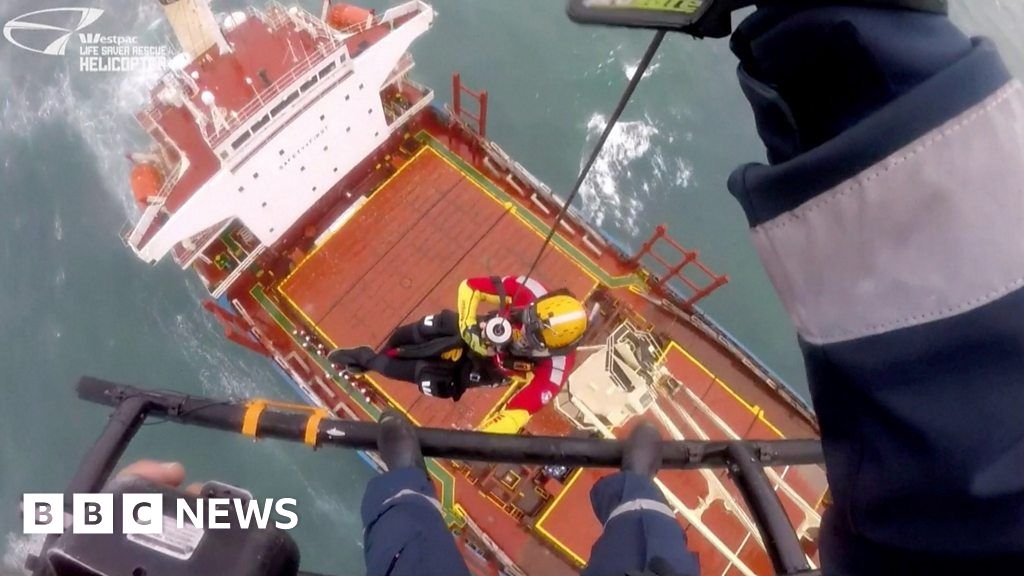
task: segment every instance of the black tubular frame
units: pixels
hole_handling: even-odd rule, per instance
[[[252,404],[246,401],[218,400],[171,392],[151,391],[84,376],[76,386],[80,399],[115,408],[102,434],[85,455],[68,487],[68,493],[100,491],[146,418],[154,417],[177,423],[240,433],[248,421],[253,437],[305,442],[316,448],[327,446],[361,450],[377,450],[377,423],[346,420],[284,409],[271,404],[259,412],[254,425],[251,412]],[[821,445],[818,440],[781,440],[777,441],[662,441],[663,469],[728,469],[755,520],[777,574],[791,576],[812,573],[795,533],[763,469],[767,466],[823,464]],[[427,428],[416,429],[424,456],[458,460],[580,467],[619,468],[624,446],[617,440],[582,438],[500,435],[477,432]],[[35,576],[50,576],[48,563],[42,560],[57,537],[48,537],[39,556],[30,557],[28,567]]]

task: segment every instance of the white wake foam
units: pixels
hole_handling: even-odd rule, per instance
[[[600,227],[610,223],[634,236],[639,232],[638,217],[643,207],[638,192],[650,193],[650,183],[643,179],[633,177],[633,169],[638,167],[637,161],[650,162],[644,158],[651,149],[653,138],[659,134],[659,130],[646,116],[644,120],[621,121],[615,126],[580,191],[584,214],[591,222]],[[605,128],[607,120],[603,115],[594,113],[587,123],[588,145],[596,142]]]
[[[46,537],[42,535],[23,535],[7,533],[2,559],[0,559],[0,573],[10,576],[26,575],[30,574],[24,567],[26,560],[30,554],[38,554]]]
[[[129,73],[94,73],[80,72],[74,50],[69,50],[52,78],[31,77],[31,82],[7,85],[8,92],[0,105],[0,118],[8,138],[31,138],[35,130],[43,123],[65,122],[88,142],[90,152],[95,156],[105,187],[120,199],[126,214],[135,209],[128,183],[128,165],[123,155],[146,144],[140,129],[135,127],[134,113],[148,100],[148,90],[160,76],[159,70],[140,70]],[[128,29],[110,31],[121,34],[136,34],[144,30],[152,30],[162,17],[158,3],[133,4],[137,10]],[[24,68],[30,61],[24,51],[6,50],[0,68]],[[100,8],[119,11],[123,15],[124,6],[111,4]]]

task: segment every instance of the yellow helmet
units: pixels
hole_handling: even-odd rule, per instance
[[[576,345],[583,337],[587,329],[588,319],[583,303],[571,296],[563,293],[554,293],[539,298],[528,307],[525,314],[524,331],[530,344],[538,348],[545,348],[549,350],[566,348]]]

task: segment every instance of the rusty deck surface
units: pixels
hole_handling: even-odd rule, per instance
[[[426,145],[385,182],[351,218],[307,256],[277,288],[290,305],[333,346],[381,345],[396,326],[455,305],[456,287],[465,277],[512,274],[528,268],[544,237],[521,219],[525,207],[482,186],[480,173],[451,161],[443,149]],[[741,368],[703,344],[681,324],[667,325],[654,316],[650,321],[674,340],[663,350],[663,364],[681,386],[640,417],[657,425],[666,438],[709,439],[753,438],[775,439],[810,430],[776,401],[758,405],[766,396],[747,399],[753,388]],[[706,573],[761,573],[771,567],[744,514],[741,496],[722,472],[663,471],[657,478],[670,498]],[[579,565],[584,564],[601,529],[589,506],[589,490],[607,471],[577,471],[556,494],[533,528],[549,545]],[[508,396],[508,389],[470,389],[459,403],[422,396],[414,385],[373,375],[371,381],[382,394],[422,426],[476,428]],[[509,533],[508,519],[471,485],[459,480],[459,502],[518,562],[555,562],[527,532]],[[562,250],[548,250],[534,276],[550,287],[566,287],[582,298],[600,284],[583,260]],[[825,489],[824,477],[815,468],[806,472],[781,471],[788,489],[779,494],[796,527],[811,515]],[[573,424],[551,406],[531,419],[527,429],[534,434],[566,435],[575,432]],[[623,438],[638,423],[635,419],[622,428],[607,432]],[[628,299],[629,286],[616,288],[617,297]],[[642,315],[652,312],[637,302],[634,311]],[[699,360],[690,350],[699,350],[705,357]]]
[[[426,146],[378,191],[343,227],[306,258],[280,286],[280,292],[335,346],[381,345],[395,327],[443,309],[454,309],[457,285],[468,276],[506,275],[527,269],[544,240],[528,227],[522,225],[509,207],[498,202],[432,149]],[[374,382],[400,407],[421,425],[470,428],[479,424],[508,390],[500,389],[471,389],[459,403],[422,396],[413,385],[374,376]],[[579,266],[558,251],[548,251],[534,275],[550,286],[566,287],[581,297],[589,293],[596,283]]]

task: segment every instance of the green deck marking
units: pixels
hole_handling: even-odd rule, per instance
[[[545,236],[550,232],[551,228],[539,217],[521,203],[518,198],[512,196],[496,185],[488,178],[426,131],[420,131],[415,137],[428,146],[435,152],[457,166],[477,184],[502,203],[511,203],[515,205],[517,215],[524,219],[531,228]],[[617,277],[612,276],[585,253],[559,233],[552,238],[553,243],[603,284],[611,288],[623,288],[634,286],[646,291],[647,286],[636,273]]]
[[[244,253],[243,248],[232,238],[231,229],[230,227],[224,231],[219,238],[221,242],[225,245],[230,253],[237,258],[239,253]]]
[[[441,493],[442,512],[446,523],[450,529],[460,529],[465,526],[465,520],[455,509],[455,480],[451,473],[433,459],[427,459],[426,462],[429,473],[440,482],[442,488]],[[306,352],[307,357],[313,361],[330,376],[330,380],[376,421],[381,416],[381,409],[367,401],[360,392],[344,379],[335,376],[333,368],[325,358]],[[255,284],[250,291],[251,295],[297,345],[299,349],[305,350],[293,334],[296,326],[265,292],[262,284]]]

